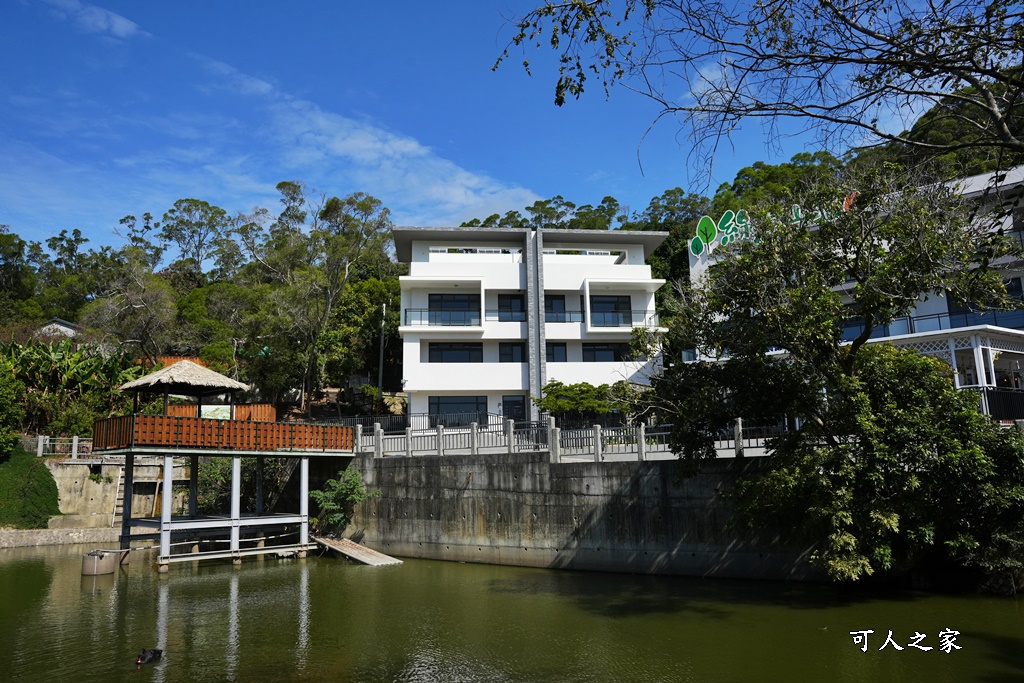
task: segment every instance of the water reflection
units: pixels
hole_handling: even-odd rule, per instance
[[[239,577],[237,573],[232,573],[229,579],[228,601],[227,644],[226,652],[227,676],[228,680],[235,680],[238,661],[239,625],[238,616],[239,612],[238,605],[238,591]]]
[[[158,575],[144,557],[112,576],[81,578],[81,551],[37,549],[21,556],[0,551],[0,666],[7,681],[167,681],[476,681],[791,680],[900,681],[1019,680],[1024,666],[1024,601],[915,594],[883,595],[837,591],[829,587],[577,573],[415,561],[396,567],[369,568],[326,559],[290,560],[173,566],[167,575]],[[851,630],[869,628],[903,638],[916,630],[934,637],[943,628],[958,629],[963,650],[951,654],[859,650],[848,635]],[[166,654],[160,662],[137,671],[133,657],[141,647],[160,647]]]
[[[298,614],[297,643],[296,657],[298,669],[306,669],[309,642],[309,626],[310,616],[309,593],[309,567],[304,561],[299,568]]]
[[[156,662],[154,680],[158,683],[163,683],[167,664],[167,642],[170,586],[165,576],[161,575],[158,581],[158,594],[156,623],[157,643],[156,648],[162,650],[165,656]]]

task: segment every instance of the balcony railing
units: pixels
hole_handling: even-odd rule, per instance
[[[545,322],[552,323],[580,323],[584,322],[584,315],[582,311],[549,311],[545,313]]]
[[[980,325],[989,325],[1017,329],[1024,329],[1024,310],[998,311],[947,313],[899,318],[889,325],[876,328],[872,333],[871,338],[880,338],[899,335],[947,330]],[[844,341],[851,341],[859,336],[863,329],[863,324],[858,321],[850,321],[844,326],[843,337]]]
[[[659,323],[658,313],[642,310],[638,311],[591,312],[591,326],[596,327],[656,327]]]
[[[481,314],[479,310],[473,311],[444,311],[425,309],[404,309],[404,326],[481,326]]]
[[[132,415],[99,420],[94,424],[93,452],[128,448],[151,447],[178,449],[211,449],[245,451],[350,451],[352,447],[353,430],[348,426],[319,424],[242,421],[156,415]]]

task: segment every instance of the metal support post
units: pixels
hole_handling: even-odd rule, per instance
[[[189,516],[193,519],[198,515],[198,503],[197,499],[198,493],[198,478],[199,456],[193,453],[190,457],[189,488]]]
[[[232,456],[232,465],[231,500],[230,502],[231,513],[230,551],[233,555],[233,563],[240,564],[241,558],[237,554],[240,548],[240,517],[241,513],[240,502],[241,478],[241,456]]]
[[[171,520],[173,496],[168,488],[168,483],[173,482],[173,456],[165,455],[163,466],[161,519],[160,532],[160,557],[158,561],[160,565],[166,565],[171,552],[170,546],[171,540]]]
[[[262,517],[264,510],[264,461],[263,457],[257,456],[256,460],[255,493],[255,514]]]
[[[301,457],[300,462],[300,543],[304,548],[309,542],[309,526],[308,522],[309,508],[309,457]],[[306,555],[304,550],[299,553],[302,558]]]
[[[122,520],[120,546],[121,550],[126,550],[130,548],[130,537],[132,510],[133,487],[134,473],[134,455],[130,452],[126,455],[125,464],[125,471],[123,491]]]

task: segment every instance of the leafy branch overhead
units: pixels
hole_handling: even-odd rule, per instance
[[[606,93],[617,82],[656,101],[663,115],[680,115],[692,140],[704,149],[701,161],[712,158],[716,145],[749,119],[761,120],[774,138],[779,139],[779,118],[798,118],[816,127],[822,143],[894,141],[935,154],[982,147],[1006,156],[1024,157],[1024,63],[1024,9],[1014,0],[942,0],[926,3],[873,0],[761,0],[750,3],[723,3],[716,0],[575,0],[541,6],[513,20],[514,35],[495,66],[502,64],[513,48],[552,49],[559,57],[554,101],[561,106],[567,96],[580,97],[592,76],[598,77]],[[952,120],[966,135],[940,138],[909,130],[905,117],[932,108],[931,129]]]

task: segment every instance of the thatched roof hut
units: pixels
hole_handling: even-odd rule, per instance
[[[121,390],[139,393],[148,392],[164,394],[164,411],[166,415],[167,395],[195,396],[201,402],[202,397],[249,390],[248,385],[187,360],[183,360],[122,385]]]

